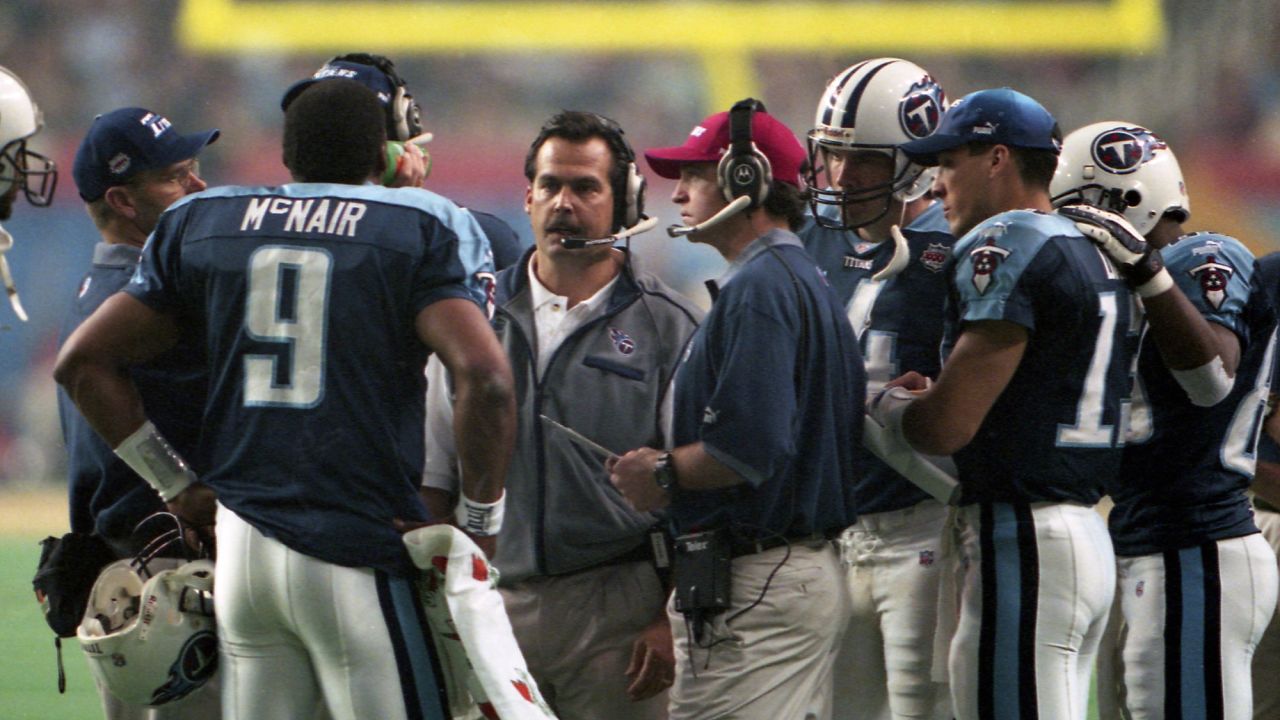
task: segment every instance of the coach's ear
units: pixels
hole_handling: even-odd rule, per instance
[[[117,185],[107,189],[103,199],[115,214],[131,220],[136,219],[138,212],[137,206],[131,194],[125,186]]]

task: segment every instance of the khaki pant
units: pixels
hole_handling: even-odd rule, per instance
[[[692,643],[684,618],[669,605],[676,650],[676,680],[671,692],[671,719],[676,720],[731,718],[746,720],[825,720],[830,714],[829,702],[836,645],[847,621],[849,604],[838,554],[830,542],[813,545],[791,545],[733,559],[732,566],[731,608],[707,623],[700,648]]]
[[[570,575],[530,579],[501,589],[513,632],[539,689],[561,720],[662,720],[666,717],[667,693],[634,703],[625,693],[630,681],[626,674],[634,643],[642,630],[660,616],[666,596],[652,566],[644,561],[584,570]]]

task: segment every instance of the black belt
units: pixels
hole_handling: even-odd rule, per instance
[[[733,558],[759,553],[786,545],[812,545],[828,541],[837,534],[833,535],[829,533],[812,533],[807,535],[793,536],[786,536],[778,535],[757,539],[734,538],[731,543],[731,554]]]

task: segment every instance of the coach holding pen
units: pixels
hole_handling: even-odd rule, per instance
[[[670,694],[672,719],[722,717],[773,719],[829,715],[829,708],[817,707],[830,685],[834,644],[848,611],[838,556],[829,539],[851,523],[842,503],[854,480],[866,380],[857,343],[841,305],[793,231],[804,219],[805,204],[799,191],[799,173],[807,155],[792,133],[754,100],[745,100],[695,126],[683,146],[646,151],[646,160],[658,175],[679,180],[673,196],[685,225],[668,231],[713,246],[731,265],[714,293],[714,304],[677,373],[674,406],[674,451],[637,448],[611,463],[612,482],[641,512],[667,506],[676,533],[676,594],[669,608],[676,645],[676,679]],[[705,608],[707,580],[722,581],[725,566],[732,577]],[[708,547],[715,570],[709,578],[698,575]]]

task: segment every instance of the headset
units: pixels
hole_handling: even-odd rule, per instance
[[[384,74],[394,88],[394,94],[387,108],[387,126],[388,140],[407,141],[422,134],[421,109],[407,89],[407,83],[397,73],[393,62],[385,56],[367,53],[349,53],[333,57],[328,63],[339,61],[355,63],[374,67]]]
[[[730,145],[717,167],[717,184],[729,204],[707,220],[694,226],[671,225],[667,230],[669,237],[682,237],[706,230],[718,225],[744,210],[758,208],[765,202],[773,184],[772,168],[768,159],[757,147],[752,139],[752,123],[755,112],[767,112],[763,103],[753,98],[747,98],[734,104],[729,112],[730,126]]]
[[[749,209],[758,208],[767,198],[772,186],[772,169],[769,160],[756,146],[752,139],[752,122],[755,112],[767,112],[763,103],[753,98],[747,98],[734,104],[729,112],[730,126],[730,149],[721,159],[717,169],[718,183],[727,201],[731,203],[739,197],[746,197],[750,199]]]

